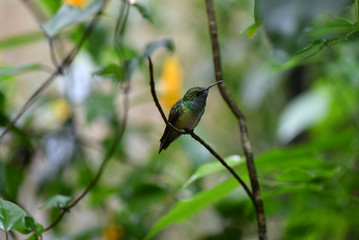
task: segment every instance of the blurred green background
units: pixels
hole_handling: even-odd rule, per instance
[[[18,205],[39,224],[47,227],[61,211],[56,205],[40,208],[50,198],[61,195],[73,198],[79,195],[94,177],[122,124],[120,120],[124,113],[122,86],[130,81],[128,124],[118,149],[96,185],[85,198],[68,213],[55,228],[43,234],[43,239],[141,239],[145,238],[202,240],[227,239],[257,239],[256,219],[253,206],[243,190],[203,147],[189,136],[182,136],[158,156],[159,141],[165,126],[150,94],[148,68],[144,57],[148,44],[160,46],[152,52],[157,92],[167,115],[171,106],[192,86],[207,86],[215,81],[205,5],[205,1],[131,1],[130,5],[119,0],[112,0],[107,7],[94,31],[69,69],[50,86],[4,138],[0,146],[0,194],[2,199]],[[224,79],[230,93],[246,115],[267,218],[269,239],[293,240],[298,239],[359,239],[359,107],[359,1],[317,0],[230,0],[215,2]],[[53,68],[47,39],[31,11],[22,1],[0,0],[0,126],[1,132],[30,96],[46,79]],[[206,111],[195,132],[204,139],[233,166],[243,179],[248,180],[237,121],[214,87],[208,97]],[[79,23],[73,18],[72,26],[59,30],[54,44],[58,58],[63,59],[83,35],[91,18]],[[87,14],[90,1],[32,0],[33,4],[49,19],[69,4],[77,5]],[[9,238],[20,239],[31,237],[14,232]],[[119,36],[114,30],[121,24]],[[0,211],[13,211],[11,206]],[[5,233],[0,232],[0,238],[5,238]]]

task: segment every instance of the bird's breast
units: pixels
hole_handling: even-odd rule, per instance
[[[175,125],[177,128],[182,129],[188,129],[193,130],[198,124],[204,111],[203,111],[199,113],[195,114],[190,111],[186,111],[179,117]]]

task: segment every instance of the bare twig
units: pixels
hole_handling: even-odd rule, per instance
[[[57,68],[59,68],[60,65],[59,65],[56,55],[56,51],[54,45],[54,38],[49,38],[49,42],[50,54],[53,65]]]
[[[28,8],[32,13],[33,17],[34,16],[36,20],[40,25],[43,21],[45,21],[47,17],[46,17],[44,13],[33,0],[22,0],[22,1]]]
[[[116,151],[123,136],[125,129],[127,125],[129,105],[129,97],[128,95],[130,87],[130,81],[128,80],[124,83],[125,85],[123,90],[124,94],[123,104],[124,106],[124,112],[122,116],[119,132],[117,133],[114,141],[110,148],[106,154],[98,170],[96,175],[82,193],[66,207],[62,209],[61,213],[58,216],[44,231],[48,231],[59,223],[65,214],[67,212],[81,201],[95,185],[98,181],[109,162],[112,157]]]
[[[244,113],[243,113],[230,96],[225,86],[224,81],[218,85],[222,97],[238,120],[240,129],[242,142],[247,164],[253,195],[254,199],[255,199],[254,203],[256,211],[257,220],[259,237],[260,240],[264,240],[267,239],[266,221],[264,211],[262,197],[261,197],[257,174],[254,162],[251,144],[249,140],[245,117]],[[218,41],[218,35],[213,2],[213,0],[205,0],[206,4],[209,28],[212,46],[214,68],[215,70],[215,77],[216,81],[222,80],[224,79],[222,73],[221,62],[220,49]]]
[[[15,124],[17,121],[35,101],[41,92],[42,93],[56,78],[56,77],[62,74],[64,69],[68,67],[71,64],[86,40],[92,32],[98,22],[102,12],[109,0],[104,0],[103,4],[98,13],[94,17],[91,22],[89,26],[79,42],[57,68],[47,80],[38,88],[22,107],[19,112],[18,112],[10,123],[6,126],[5,130],[1,133],[0,138],[0,143],[1,145],[1,140],[6,134]]]
[[[37,21],[40,26],[47,18],[45,14],[39,6],[32,0],[21,0],[27,7],[30,11],[34,17]],[[50,51],[50,54],[53,65],[57,68],[60,66],[57,60],[56,56],[56,52],[54,46],[54,40],[56,40],[52,37],[50,38],[46,36],[46,33],[45,35],[48,39]]]
[[[255,201],[252,194],[250,190],[246,184],[238,175],[224,160],[215,150],[202,139],[192,131],[189,131],[181,130],[177,128],[170,123],[168,121],[159,102],[156,94],[155,87],[153,69],[151,58],[148,58],[148,61],[150,73],[150,79],[151,93],[156,106],[158,109],[166,125],[171,127],[176,131],[182,134],[189,134],[196,140],[204,146],[213,156],[217,158],[220,162],[236,179],[243,187],[246,192],[250,198],[253,202]]]
[[[116,49],[116,53],[121,61],[124,57],[124,53],[122,47],[122,35],[124,34],[126,23],[127,21],[130,8],[130,4],[129,4],[128,0],[122,0],[122,3],[120,7],[121,8],[119,16],[117,20],[116,25],[114,37],[114,45]]]
[[[59,72],[57,69],[33,94],[22,107],[18,113],[16,115],[11,122],[9,122],[5,129],[1,134],[0,136],[0,140],[4,137],[9,130],[14,126],[17,121],[29,108],[35,101],[40,93],[48,87],[56,78],[59,74]],[[0,143],[1,145],[1,141]]]

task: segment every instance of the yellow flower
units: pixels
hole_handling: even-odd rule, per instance
[[[170,109],[174,103],[178,101],[181,98],[183,86],[183,71],[178,59],[174,56],[168,56],[165,60],[163,66],[162,76],[161,77],[162,93],[160,97],[161,102],[166,109]]]
[[[67,4],[76,6],[80,8],[82,8],[86,6],[88,2],[88,0],[64,0],[63,3],[63,4]]]
[[[60,98],[59,98],[55,100],[52,105],[53,114],[56,120],[60,121],[58,122],[63,122],[67,120],[69,117],[71,112],[69,103],[64,99]]]
[[[124,231],[122,227],[122,226],[114,224],[109,224],[103,231],[102,236],[102,240],[118,240],[123,238]]]

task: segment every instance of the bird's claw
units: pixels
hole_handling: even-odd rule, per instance
[[[187,128],[182,129],[185,131],[185,134],[192,134],[193,132],[193,128],[192,130]]]

